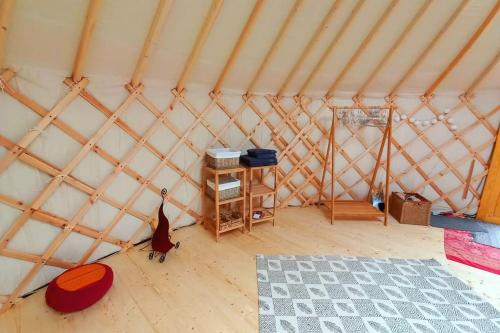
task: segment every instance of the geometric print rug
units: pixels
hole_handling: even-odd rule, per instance
[[[259,304],[259,327],[261,333],[296,332],[374,332],[383,333],[396,332],[413,333],[448,332],[487,333],[500,332],[500,312],[493,306],[478,296],[464,283],[452,275],[434,259],[384,259],[365,257],[337,256],[278,256],[256,255]]]

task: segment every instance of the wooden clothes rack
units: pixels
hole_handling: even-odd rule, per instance
[[[380,106],[346,107],[338,106],[332,108],[333,114],[326,153],[322,173],[318,204],[322,202],[324,184],[330,156],[332,160],[331,167],[331,176],[332,174],[330,200],[325,200],[326,206],[330,205],[330,220],[333,225],[336,216],[341,219],[359,219],[370,220],[384,217],[384,225],[387,225],[389,208],[389,194],[390,172],[392,129],[392,120],[394,107],[392,104],[386,107]],[[370,183],[368,193],[365,200],[340,200],[336,201],[334,192],[335,188],[335,131],[337,123],[337,110],[362,110],[366,115],[366,110],[374,110],[372,109],[383,110],[388,110],[388,116],[377,158]],[[377,173],[380,166],[384,148],[386,144],[386,174],[384,200],[385,205],[383,214],[370,203],[370,195],[373,189]]]

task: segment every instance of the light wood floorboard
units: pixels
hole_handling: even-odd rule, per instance
[[[0,317],[0,332],[243,332],[256,332],[258,328],[258,318],[255,261],[255,254],[320,254],[407,258],[435,258],[447,266],[458,277],[470,285],[500,309],[500,278],[496,275],[446,260],[444,256],[442,229],[418,226],[401,225],[392,219],[386,228],[380,222],[366,221],[338,221],[331,227],[325,213],[316,208],[290,208],[279,211],[276,228],[269,223],[257,224],[251,234],[242,235],[238,230],[223,235],[219,243],[201,226],[188,227],[174,232],[173,239],[181,241],[181,248],[168,254],[166,262],[162,264],[147,259],[148,252],[135,248],[126,253],[110,257],[103,261],[113,268],[115,275],[114,285],[102,300],[87,310],[71,314],[59,314],[47,307],[44,302],[44,289],[24,300]]]

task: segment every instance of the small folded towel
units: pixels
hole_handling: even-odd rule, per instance
[[[275,157],[271,158],[258,158],[251,156],[247,155],[243,155],[240,157],[240,161],[244,164],[248,166],[254,167],[261,166],[266,166],[275,165],[277,164],[277,160]]]
[[[275,158],[276,156],[276,151],[271,149],[248,149],[247,152],[249,156],[257,158],[263,158],[268,159]]]

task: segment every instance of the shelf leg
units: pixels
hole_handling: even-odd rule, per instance
[[[215,226],[216,230],[216,239],[217,243],[219,241],[220,231],[220,214],[219,199],[220,201],[219,194],[219,176],[216,172],[215,177],[215,212],[216,216],[215,221],[216,221]]]
[[[273,208],[273,228],[275,225],[276,215],[276,211],[277,193],[278,195],[277,186],[277,166],[275,166],[273,167],[274,175],[274,189]]]

